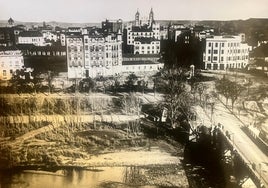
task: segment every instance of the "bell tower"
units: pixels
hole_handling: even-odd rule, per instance
[[[154,21],[154,15],[152,7],[149,14],[149,26],[153,26],[152,25]]]
[[[138,10],[137,11],[135,15],[135,26],[140,26],[140,14]]]

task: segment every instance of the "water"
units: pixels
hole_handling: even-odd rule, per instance
[[[71,170],[65,171],[65,176],[58,174],[62,174],[63,170],[59,170],[55,173],[59,175],[57,175],[38,173],[29,172],[21,171],[23,172],[5,174],[0,172],[0,188],[61,188],[81,188],[86,187],[84,188],[105,187],[132,187],[128,183],[129,173],[132,167],[102,167],[95,170]],[[150,187],[148,186],[141,186],[144,187]]]

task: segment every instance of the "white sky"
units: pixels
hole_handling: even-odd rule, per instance
[[[260,18],[268,18],[268,0],[0,0],[0,20],[5,20],[11,17],[15,20],[20,21],[51,21],[74,22],[100,22],[107,18],[108,19],[123,19],[123,21],[127,21],[134,20],[134,16],[138,8],[142,16],[148,16],[151,7],[153,8],[155,15],[155,19],[164,20],[230,20],[237,19]]]

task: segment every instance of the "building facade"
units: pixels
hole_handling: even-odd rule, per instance
[[[243,36],[245,35],[239,35],[237,36],[213,36],[209,38],[206,38],[205,51],[203,55],[204,68],[210,70],[225,70],[231,68],[245,68],[248,63],[249,59],[249,52],[250,48],[247,44],[243,42]]]
[[[67,55],[68,74],[68,78],[85,78],[90,77],[105,76],[114,75],[120,72],[122,64],[122,38],[121,34],[109,34],[104,36],[103,34],[87,34],[89,35],[74,36],[70,36],[66,37]]]
[[[134,51],[132,52],[135,54],[139,53],[146,54],[153,51],[151,49],[155,48],[155,45],[159,46],[158,48],[160,49],[160,24],[155,22],[153,10],[151,9],[148,19],[142,19],[141,20],[139,10],[135,15],[135,19],[134,24],[132,23],[128,24],[126,28],[126,35],[127,33],[126,41],[124,41],[128,44],[126,45],[133,46]],[[142,45],[146,43],[143,42],[150,40],[149,44],[147,41],[146,45],[146,50],[139,50],[138,48],[142,49]],[[154,54],[156,54],[160,52],[156,50],[157,49],[153,50]],[[150,46],[150,51],[147,51],[148,45]]]
[[[84,52],[83,36],[68,36],[66,39],[66,44],[67,58],[68,74],[68,78],[81,78],[85,77],[84,73],[85,69]]]
[[[19,70],[23,69],[24,63],[23,55],[22,55],[21,51],[15,48],[11,47],[7,48],[1,48],[0,51],[0,80],[9,80],[11,79],[13,74],[18,70]]]
[[[43,46],[45,45],[45,41],[43,35],[38,31],[23,31],[25,32],[21,32],[18,37],[18,44],[32,44],[38,46]]]
[[[116,33],[121,32],[121,33],[123,32],[122,28],[123,30],[123,21],[120,19],[116,20],[106,20],[102,22],[102,29],[104,33]]]
[[[160,52],[160,41],[153,38],[135,38],[134,45],[134,54],[159,54]]]
[[[148,74],[148,72],[156,72],[158,71],[164,67],[164,64],[159,62],[160,56],[159,54],[141,54],[137,55],[129,54],[125,54],[123,58],[123,60],[121,72],[124,73],[134,73],[141,74],[143,73]]]

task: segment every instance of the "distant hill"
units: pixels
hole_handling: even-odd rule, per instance
[[[204,20],[200,21],[196,20],[159,20],[160,24],[164,25],[168,25],[170,23],[174,24],[195,25],[203,25],[209,27],[211,27],[215,29],[215,34],[232,34],[245,33],[247,42],[251,45],[256,46],[257,45],[257,41],[268,41],[268,18],[249,18],[251,19],[243,20],[230,20],[226,21],[216,20]]]
[[[44,22],[48,25],[50,25],[54,27],[57,26],[65,28],[70,27],[80,27],[97,26],[101,26],[101,23],[73,23],[61,22],[52,21],[48,22]],[[33,26],[42,26],[43,24],[43,22],[30,22],[16,21],[15,19],[15,25],[21,25],[19,24],[25,25],[27,28],[31,28]],[[0,20],[0,27],[4,27],[8,25],[8,24],[7,20]]]
[[[218,20],[156,20],[162,25],[168,25],[169,23],[176,24],[183,24],[187,26],[192,25],[202,25],[214,28],[216,33],[217,34],[221,34],[225,33],[228,34],[232,34],[245,33],[246,35],[247,42],[256,47],[258,41],[268,41],[268,18],[251,18],[246,20],[230,20],[226,21]],[[62,22],[51,21],[45,23],[54,27],[57,26],[65,28],[70,27],[79,27],[96,26],[100,27],[102,23],[72,23]],[[29,29],[33,26],[42,26],[44,22],[29,22],[15,21],[15,25],[21,24],[26,25]],[[0,20],[0,27],[7,26],[7,20]],[[132,21],[125,21],[124,24],[131,22]]]

